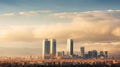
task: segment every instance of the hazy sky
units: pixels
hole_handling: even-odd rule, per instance
[[[9,56],[21,56],[32,55],[41,55],[42,41],[43,39],[48,38],[53,38],[57,39],[57,50],[62,50],[66,49],[66,39],[71,38],[75,41],[74,47],[75,47],[74,51],[79,51],[80,46],[84,46],[86,47],[86,51],[95,49],[99,51],[102,50],[108,50],[110,54],[111,53],[117,54],[120,50],[120,5],[120,1],[118,0],[0,0],[0,55]]]

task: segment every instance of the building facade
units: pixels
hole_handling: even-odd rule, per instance
[[[48,39],[44,39],[46,40],[43,40],[43,49],[42,49],[43,51],[42,54],[43,52],[42,57],[44,58],[50,54],[50,41]]]
[[[47,39],[43,40],[43,48],[42,52],[43,50],[42,55],[43,59],[46,59],[52,56],[56,56],[56,40],[54,39]]]
[[[84,57],[85,55],[85,48],[84,47],[80,47],[81,57]]]
[[[67,42],[67,49],[69,53],[69,55],[73,55],[73,45],[74,43],[72,39],[68,39]]]
[[[56,40],[55,39],[51,39],[50,42],[50,53],[52,56],[56,56]]]

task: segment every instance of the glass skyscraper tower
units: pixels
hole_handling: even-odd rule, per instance
[[[50,53],[52,56],[56,56],[56,40],[55,39],[51,39],[50,42]]]
[[[67,49],[69,53],[69,55],[73,55],[73,44],[74,44],[72,39],[68,39],[67,42]]]
[[[48,39],[44,39],[46,40],[43,40],[43,47],[42,52],[43,50],[42,54],[43,52],[42,57],[45,58],[45,56],[46,56],[50,54],[50,41]]]
[[[56,41],[57,40],[53,39],[48,40],[50,39],[47,39],[43,40],[43,48],[42,52],[43,50],[42,54],[43,52],[42,56],[45,60],[46,56],[47,58],[51,56],[56,56]]]

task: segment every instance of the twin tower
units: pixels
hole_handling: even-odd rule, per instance
[[[43,48],[42,52],[43,50],[42,55],[43,59],[47,59],[52,58],[56,56],[56,40],[54,39],[47,39],[43,40]],[[67,53],[69,53],[69,55],[73,55],[73,40],[72,39],[68,39],[67,42]]]

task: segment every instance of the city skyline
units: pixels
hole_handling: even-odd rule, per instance
[[[42,49],[42,57],[40,58],[45,59],[94,59],[92,58],[97,59],[109,59],[120,58],[109,54],[109,53],[110,52],[106,51],[101,50],[103,51],[98,51],[94,49],[86,51],[85,48],[86,47],[81,46],[80,49],[81,50],[77,53],[73,50],[77,48],[74,48],[74,40],[72,39],[67,39],[67,45],[66,43],[67,48],[66,49],[68,50],[64,50],[58,51],[56,50],[60,47],[56,48],[57,44],[56,39],[45,39],[43,40]]]
[[[87,47],[86,50],[89,50],[94,49],[99,51],[103,50],[104,51],[109,51],[111,55],[119,56],[120,54],[118,54],[120,51],[120,13],[120,1],[116,0],[72,0],[68,2],[67,0],[9,0],[11,1],[5,0],[0,0],[0,50],[0,56],[26,56],[33,55],[37,56],[42,55],[42,40],[46,38],[50,38],[58,40],[57,41],[57,48],[59,47],[58,51],[61,50],[67,50],[67,45],[66,47],[67,41],[65,41],[69,38],[70,38],[74,40],[74,51],[79,51],[81,46]],[[99,48],[96,47],[100,46],[99,47]]]

